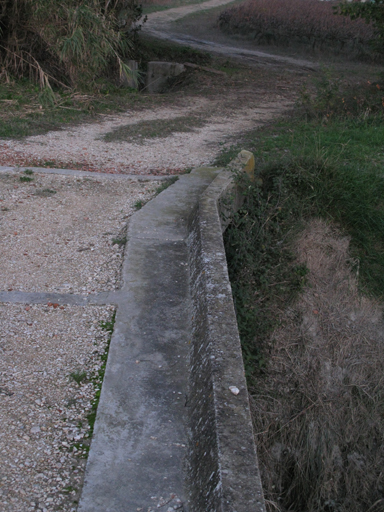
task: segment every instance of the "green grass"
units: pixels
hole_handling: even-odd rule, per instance
[[[1,108],[0,121],[0,138],[21,138],[26,136],[44,134],[52,130],[56,130],[66,125],[87,122],[93,119],[99,114],[125,111],[129,108],[146,102],[150,104],[153,99],[144,97],[131,89],[118,88],[114,83],[107,80],[101,80],[94,90],[83,93],[74,91],[58,90],[54,92],[55,103],[46,102],[40,93],[39,88],[26,81],[15,81],[10,84],[0,84],[0,104]]]
[[[189,62],[201,65],[205,65],[210,63],[212,59],[211,55],[207,52],[195,49],[188,46],[166,41],[163,41],[150,36],[145,35],[144,37],[141,37],[138,48],[138,55],[141,61],[146,62],[154,60],[160,60],[180,62]]]
[[[97,411],[101,393],[101,387],[103,382],[108,356],[109,348],[114,328],[115,321],[116,315],[116,310],[112,316],[111,320],[107,322],[101,322],[100,327],[109,333],[107,344],[104,352],[101,356],[102,363],[97,375],[91,376],[91,380],[93,384],[96,389],[95,397],[92,403],[91,412],[87,415],[87,419],[90,427],[89,432],[89,438],[92,438]]]
[[[227,255],[246,367],[248,377],[264,367],[266,359],[265,342],[279,322],[279,311],[293,300],[305,282],[306,269],[296,265],[292,250],[292,243],[304,220],[314,217],[321,217],[336,224],[350,239],[351,264],[358,274],[361,292],[384,299],[384,152],[383,148],[384,132],[383,114],[379,113],[349,116],[338,114],[325,119],[320,115],[309,120],[298,110],[287,118],[244,136],[242,141],[223,152],[217,160],[215,165],[226,165],[244,146],[255,154],[257,171],[262,181],[261,187],[248,183],[245,187],[245,204],[235,217],[225,236]]]
[[[86,372],[84,371],[78,370],[74,372],[73,372],[69,375],[70,379],[71,379],[80,385],[82,382],[86,380],[87,376]]]

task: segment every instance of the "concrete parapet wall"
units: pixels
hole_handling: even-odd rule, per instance
[[[190,413],[190,426],[191,432],[188,459],[189,487],[191,491],[191,512],[266,512],[259,472],[240,342],[228,273],[222,232],[230,221],[230,203],[234,212],[241,204],[241,193],[233,182],[233,174],[229,171],[222,171],[203,194],[192,216],[188,244],[189,249],[190,283],[193,307],[191,364],[188,402]],[[231,204],[228,200],[230,195],[233,199]]]
[[[122,270],[122,288],[118,291],[88,298],[89,303],[113,303],[117,305],[116,318],[78,512],[153,512],[164,507],[185,512],[266,512],[259,473],[240,343],[228,274],[222,235],[234,211],[240,207],[243,196],[234,181],[232,171],[215,168],[200,168],[180,177],[178,181],[147,204],[131,218],[127,235],[128,240]],[[239,171],[246,169],[253,156],[243,151],[235,167]],[[78,295],[74,300],[83,303]]]

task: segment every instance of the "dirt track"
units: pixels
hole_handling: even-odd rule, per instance
[[[95,122],[68,127],[42,135],[28,137],[22,140],[0,140],[0,165],[42,167],[48,162],[59,168],[70,168],[112,173],[151,175],[178,174],[186,169],[213,163],[216,157],[225,145],[229,145],[244,132],[271,121],[292,106],[305,75],[315,65],[306,61],[256,51],[248,48],[242,49],[243,42],[234,42],[229,38],[209,41],[179,33],[173,23],[192,12],[207,12],[204,8],[226,4],[226,0],[211,0],[203,4],[192,5],[151,14],[143,30],[144,34],[152,35],[205,50],[217,55],[215,62],[229,62],[228,57],[236,58],[231,69],[218,75],[202,71],[191,71],[187,82],[176,90],[158,96],[159,102],[149,101],[124,113],[111,116],[98,116]],[[149,136],[144,129],[150,123],[154,133]],[[193,19],[192,26],[199,27],[199,20]]]

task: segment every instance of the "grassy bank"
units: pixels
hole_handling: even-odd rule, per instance
[[[383,510],[382,490],[384,483],[381,470],[384,453],[375,440],[383,438],[382,407],[384,392],[381,382],[384,365],[382,317],[382,303],[384,296],[384,155],[382,142],[384,135],[383,110],[380,83],[373,86],[379,93],[375,100],[367,99],[366,88],[357,98],[355,89],[333,85],[327,79],[314,98],[303,93],[300,107],[290,117],[246,136],[239,146],[234,147],[221,157],[221,165],[243,146],[253,151],[257,162],[258,179],[256,184],[244,183],[246,201],[225,236],[228,262],[249,386],[254,406],[254,420],[268,511],[351,512]],[[364,97],[369,103],[356,101]]]

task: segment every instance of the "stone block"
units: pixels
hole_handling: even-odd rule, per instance
[[[146,87],[146,91],[151,94],[158,93],[162,92],[167,83],[168,79],[177,76],[186,70],[184,64],[169,62],[159,62],[155,61],[148,63],[148,67]]]

